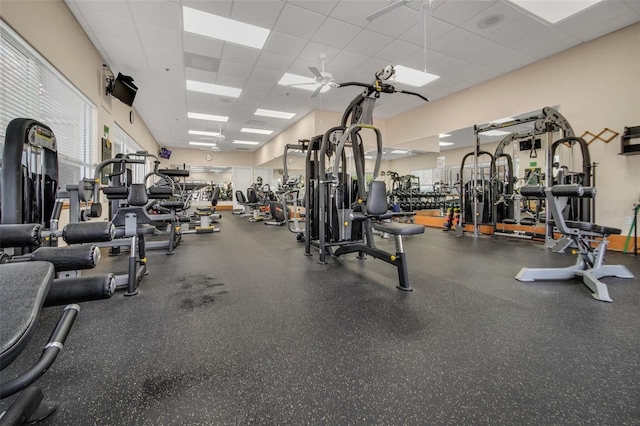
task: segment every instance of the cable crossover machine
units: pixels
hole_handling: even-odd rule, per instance
[[[306,153],[305,204],[307,211],[304,235],[306,256],[311,256],[311,246],[318,248],[320,263],[325,264],[327,254],[337,257],[349,253],[357,252],[362,260],[367,254],[398,267],[399,290],[411,291],[402,239],[404,235],[422,234],[425,227],[418,225],[389,222],[393,215],[388,209],[385,181],[375,180],[379,173],[383,149],[381,132],[373,123],[372,116],[376,101],[382,93],[402,93],[417,96],[426,101],[425,97],[417,93],[397,89],[386,81],[396,73],[390,64],[377,72],[373,83],[348,82],[339,84],[338,87],[359,86],[365,89],[353,99],[344,112],[340,125],[329,129],[323,134],[310,139]],[[368,188],[365,173],[365,151],[361,133],[363,129],[374,131],[376,140],[375,163],[371,183]],[[373,236],[373,229],[395,236],[396,254],[384,251],[376,247]],[[349,165],[354,165],[355,177],[349,175]]]

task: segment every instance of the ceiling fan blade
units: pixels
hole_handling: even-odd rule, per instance
[[[371,22],[385,14],[395,9],[408,3],[413,0],[398,0],[365,17],[367,21]]]
[[[311,96],[312,97],[316,97],[320,92],[323,86],[324,85],[319,85],[316,89]]]
[[[289,87],[305,86],[308,85],[316,85],[319,83],[315,82],[311,82],[307,83],[302,83],[292,84],[286,85]]]
[[[315,67],[308,67],[308,68],[316,78],[322,80],[323,78],[323,77],[319,70]]]

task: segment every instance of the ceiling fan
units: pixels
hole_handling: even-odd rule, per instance
[[[201,139],[209,141],[213,145],[208,148],[205,148],[205,150],[210,150],[217,151],[220,149],[217,145],[218,142],[222,142],[226,139],[225,135],[222,132],[222,125],[219,125],[219,131],[217,135],[213,136],[201,137]]]
[[[321,62],[321,67],[320,71],[317,67],[307,67],[313,75],[315,82],[304,83],[296,84],[291,85],[293,86],[308,85],[313,84],[317,86],[311,97],[316,97],[326,85],[332,88],[337,87],[337,84],[333,75],[325,70],[325,61],[328,56],[324,53],[318,55]]]
[[[397,0],[382,8],[366,16],[367,21],[371,22],[387,13],[400,7],[412,1],[413,0]]]

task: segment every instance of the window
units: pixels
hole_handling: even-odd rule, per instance
[[[116,123],[113,130],[113,158],[117,154],[131,154],[137,152],[143,151],[143,148],[120,127]],[[144,165],[130,164],[128,167],[132,169],[132,173],[133,183],[146,183],[144,180],[145,174],[149,171],[153,170],[153,160],[146,156]]]
[[[59,185],[62,189],[68,184],[77,184],[82,177],[93,178],[93,171],[96,161],[96,106],[8,26],[4,21],[0,20],[0,98],[0,157],[4,143],[6,129],[10,121],[15,118],[32,118],[40,121],[52,129],[56,137],[58,145],[59,177]]]

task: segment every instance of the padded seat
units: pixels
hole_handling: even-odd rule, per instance
[[[570,221],[565,221],[565,223],[569,228],[598,233],[606,235],[616,235],[621,234],[621,229],[603,226],[598,225],[593,223],[586,222]]]
[[[137,224],[136,233],[138,235],[152,235],[156,232],[156,227],[148,224]],[[116,228],[115,238],[123,238],[125,235],[125,226],[117,227]]]
[[[159,205],[164,208],[171,209],[176,209],[176,210],[185,208],[184,207],[184,203],[181,201],[167,201],[163,202],[160,202]]]
[[[582,231],[593,232],[606,235],[617,235],[621,234],[621,229],[603,226],[588,222],[570,221],[565,220],[565,223],[568,228],[581,230]],[[555,222],[553,221],[548,222],[551,226],[555,226]]]
[[[378,223],[372,223],[373,228],[379,231],[387,233],[393,235],[409,235],[420,234],[424,233],[424,226],[420,225],[412,224],[389,222],[391,223],[383,222]]]
[[[0,368],[4,368],[14,360],[25,347],[36,324],[40,312],[53,280],[55,271],[53,265],[48,262],[26,262],[22,263],[4,264],[0,265],[0,312],[2,312],[2,322],[0,328]]]

